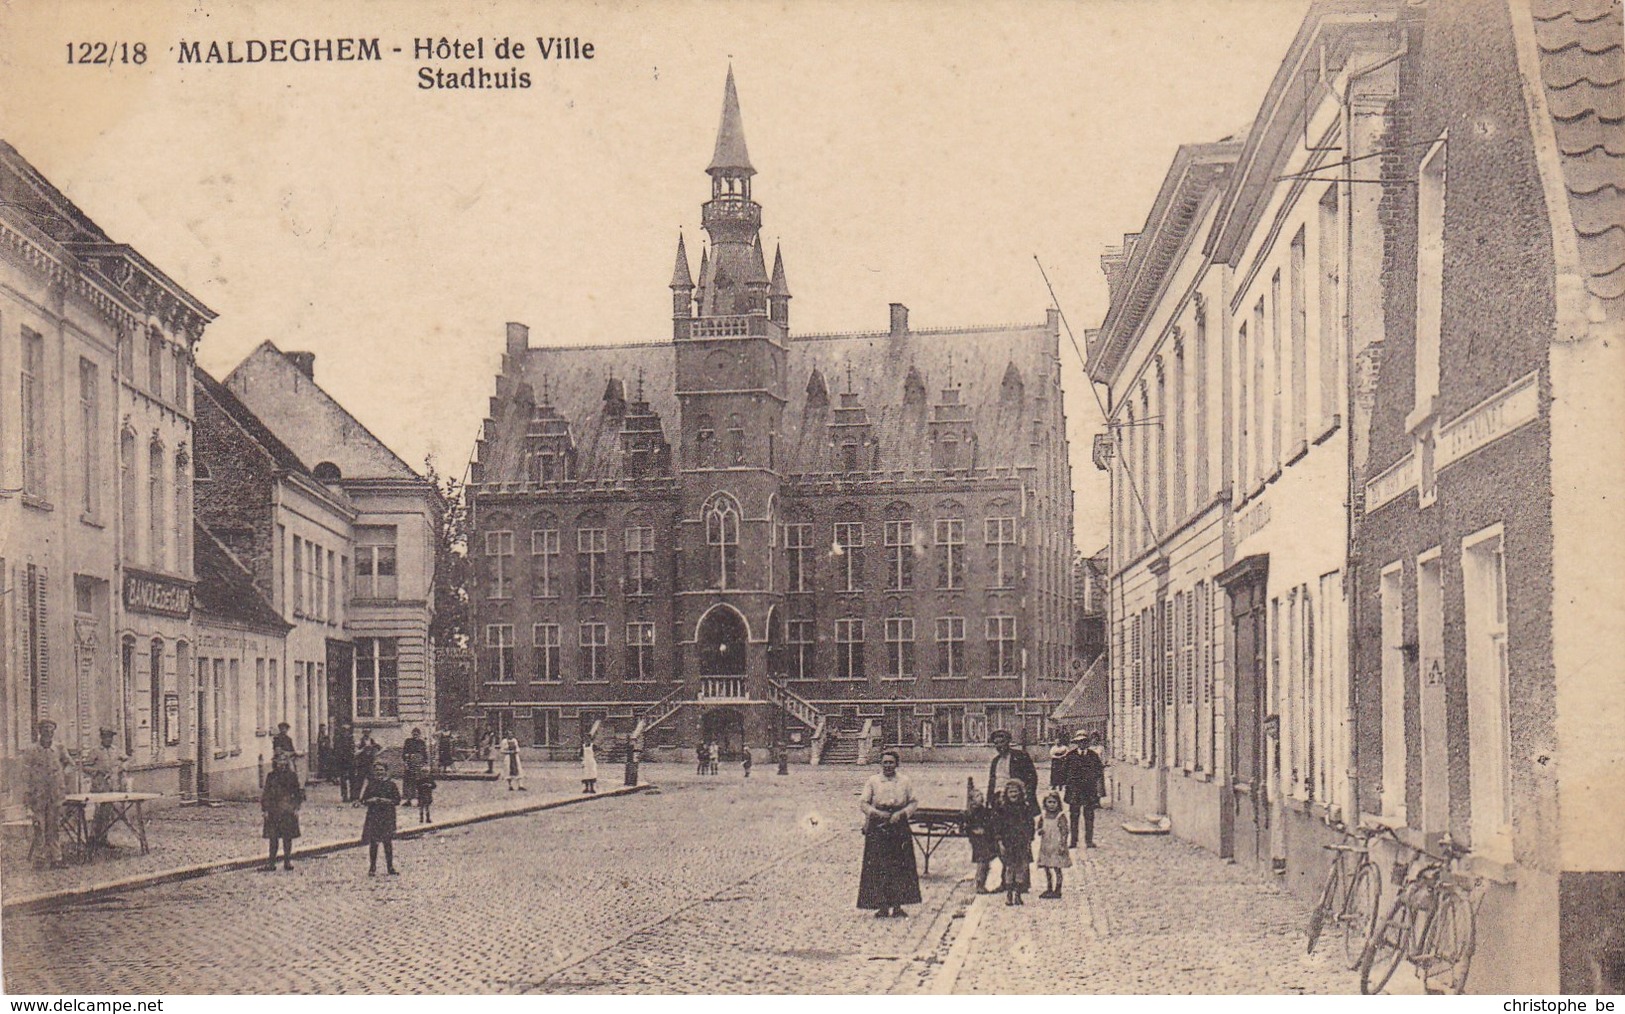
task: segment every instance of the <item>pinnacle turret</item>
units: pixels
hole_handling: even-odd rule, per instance
[[[673,275],[670,287],[674,290],[692,290],[694,286],[689,270],[689,266],[684,238],[680,232]]]

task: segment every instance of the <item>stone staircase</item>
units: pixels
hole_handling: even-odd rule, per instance
[[[837,732],[827,740],[821,760],[822,764],[856,765],[860,752],[860,737],[853,734]]]

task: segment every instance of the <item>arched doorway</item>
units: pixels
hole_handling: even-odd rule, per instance
[[[746,649],[748,634],[743,617],[733,607],[722,605],[711,609],[701,621],[697,636],[699,676],[744,676],[746,672]]]

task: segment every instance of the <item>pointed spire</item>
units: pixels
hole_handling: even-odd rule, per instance
[[[759,233],[753,242],[752,259],[750,264],[751,276],[747,281],[748,284],[757,284],[766,285],[769,281],[765,263],[765,257]]]
[[[702,248],[702,258],[700,263],[698,281],[698,287],[703,290],[711,284],[710,269],[710,263],[707,249]]]
[[[749,160],[732,68],[730,64],[726,81],[723,109],[712,160],[707,169],[708,174],[727,173],[753,175],[755,171]]]
[[[669,287],[675,290],[690,290],[694,287],[689,271],[689,266],[684,239],[680,231],[673,276]]]
[[[769,295],[773,297],[782,297],[787,298],[791,295],[788,289],[783,265],[781,249],[776,245]]]

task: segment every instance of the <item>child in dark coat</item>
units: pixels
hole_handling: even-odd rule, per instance
[[[986,804],[985,798],[981,792],[971,789],[965,823],[966,834],[971,846],[971,858],[976,868],[975,884],[977,893],[991,893],[986,883],[992,859],[998,855],[998,843],[995,834],[993,813]]]
[[[388,875],[398,874],[393,864],[393,841],[396,830],[396,811],[401,799],[400,788],[388,776],[388,768],[383,762],[375,763],[373,777],[367,781],[360,801],[367,809],[361,841],[369,846],[369,875],[375,875],[379,846],[383,845]]]
[[[1032,846],[1035,835],[1035,824],[1026,807],[1026,787],[1018,780],[1011,779],[1005,790],[1005,805],[995,813],[995,823],[1003,872],[1002,887],[1006,894],[1006,905],[1024,905],[1023,896],[1030,888],[1031,866],[1033,860]]]
[[[420,778],[418,782],[418,797],[420,816],[420,822],[427,823],[432,821],[431,812],[434,791],[437,784],[426,772]]]

